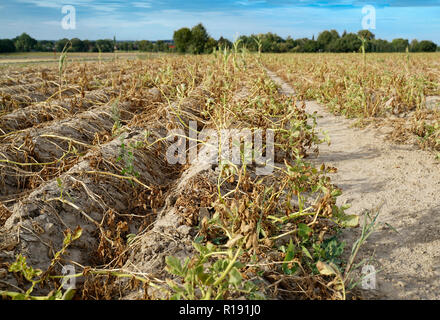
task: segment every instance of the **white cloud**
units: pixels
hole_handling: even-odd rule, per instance
[[[59,8],[63,5],[58,1],[44,0],[43,1],[35,0],[17,0],[17,2],[21,3],[30,4],[34,5],[38,7],[49,8]]]
[[[246,6],[254,5],[259,4],[266,3],[266,1],[260,0],[262,1],[258,0],[242,0],[234,2],[239,5]]]
[[[110,12],[114,12],[122,8],[123,6],[119,4],[88,4],[90,5],[86,5],[86,7],[98,12],[108,13]]]
[[[67,4],[74,6],[80,7],[84,7],[91,10],[95,11],[99,13],[108,13],[117,11],[124,8],[128,5],[130,5],[136,8],[152,8],[152,1],[141,1],[127,2],[129,3],[123,1],[110,3],[105,3],[104,1],[82,0],[15,0],[20,3],[32,5],[43,8],[48,8],[59,9],[63,6]]]
[[[140,8],[150,8],[152,7],[152,3],[148,1],[143,1],[145,2],[134,2],[131,4],[135,7]]]
[[[88,0],[16,0],[17,2],[22,3],[33,5],[38,7],[47,8],[52,8],[56,9],[60,8],[65,5],[69,5],[81,7],[86,7],[98,11],[111,12],[121,8],[124,4],[112,3],[107,4],[101,3],[95,3],[98,1]]]

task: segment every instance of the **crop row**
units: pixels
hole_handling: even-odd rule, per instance
[[[373,122],[377,125],[390,125],[395,128],[390,137],[394,140],[401,141],[408,141],[408,136],[413,136],[422,147],[440,151],[440,66],[437,53],[427,54],[414,54],[367,54],[364,58],[359,54],[350,54],[286,55],[281,56],[273,55],[264,56],[265,66],[276,73],[295,88],[298,98],[317,100],[325,105],[331,112],[351,118],[358,118],[365,123]]]

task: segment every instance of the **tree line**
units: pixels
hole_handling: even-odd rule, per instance
[[[13,39],[0,39],[0,52],[26,52],[33,51],[44,52],[61,51],[69,42],[70,52],[102,52],[127,51],[158,52],[172,52],[198,54],[212,53],[214,49],[232,48],[233,44],[230,40],[221,37],[217,40],[210,36],[202,23],[190,28],[185,27],[175,31],[172,41],[119,41],[108,39],[92,41],[75,38],[52,41],[45,40],[37,41],[25,33]],[[236,41],[236,46],[243,47],[252,52],[274,53],[295,52],[358,52],[363,44],[367,52],[403,52],[407,51],[414,52],[429,52],[440,51],[440,47],[433,42],[428,40],[419,41],[415,39],[411,42],[407,39],[398,38],[391,41],[376,38],[370,30],[362,30],[356,33],[348,33],[344,31],[341,35],[335,30],[326,30],[319,33],[318,37],[294,39],[289,36],[285,39],[274,33],[261,34],[246,36],[240,36]]]
[[[397,38],[391,41],[376,39],[375,35],[369,30],[362,30],[356,33],[348,33],[344,31],[341,36],[336,30],[325,30],[318,35],[317,39],[313,38],[308,38],[294,39],[289,36],[285,39],[274,33],[270,33],[247,36],[245,35],[241,36],[237,39],[236,46],[243,47],[252,52],[274,53],[297,52],[334,52],[338,53],[347,52],[358,52],[363,44],[365,48],[366,52],[404,52],[407,50],[411,52],[434,52],[440,49],[434,42],[427,40],[420,41]],[[198,54],[212,52],[213,48],[217,48],[232,47],[232,43],[228,39],[221,38],[217,41],[210,37],[203,25],[199,24],[191,29],[187,28],[182,28],[174,32],[173,40],[175,44],[177,52]]]
[[[206,29],[202,24],[198,24],[190,29],[186,27],[178,30],[174,32],[173,39],[175,46],[176,51],[180,53],[202,54],[203,53],[212,53],[215,48],[225,48],[223,47],[232,48],[232,42],[222,37],[218,40],[213,39],[215,38],[210,37]]]
[[[144,40],[140,41],[116,41],[116,39],[105,39],[93,41],[87,40],[81,40],[77,38],[69,39],[65,38],[57,41],[47,40],[41,40],[39,41],[25,33],[13,39],[0,39],[0,53],[25,52],[54,52],[52,51],[61,52],[66,45],[70,47],[69,52],[114,52],[115,50],[122,51],[136,51],[138,50],[148,52],[164,52],[173,51],[172,41],[159,41],[153,42]]]
[[[395,39],[390,42],[386,40],[376,39],[374,34],[368,30],[362,30],[357,33],[349,33],[345,32],[341,35],[335,30],[325,30],[319,34],[317,39],[302,38],[296,40],[290,37],[284,39],[276,34],[270,33],[247,36],[246,35],[240,36],[237,40],[238,47],[244,47],[248,50],[254,52],[280,53],[287,52],[358,52],[364,41],[366,52],[404,52],[408,50],[412,52],[434,52],[440,49],[434,42],[427,40],[422,41],[412,40],[411,43],[406,39]],[[212,52],[213,48],[217,48],[232,47],[232,43],[228,40],[222,37],[217,41],[210,37],[203,25],[199,24],[191,29],[187,28],[182,28],[174,32],[173,38],[177,52],[199,54]]]

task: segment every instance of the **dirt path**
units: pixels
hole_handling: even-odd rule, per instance
[[[318,112],[318,128],[327,132],[331,139],[331,145],[320,145],[320,156],[314,161],[327,163],[338,168],[338,172],[332,176],[333,182],[343,190],[343,195],[339,198],[340,204],[349,203],[353,206],[346,212],[360,214],[366,210],[371,210],[381,205],[378,222],[390,224],[398,233],[383,225],[370,237],[359,256],[361,258],[373,257],[372,265],[379,271],[377,275],[377,290],[364,291],[365,298],[396,299],[440,299],[440,166],[432,154],[419,150],[413,146],[392,144],[384,139],[386,129],[361,129],[349,128],[353,121],[331,115],[321,106],[315,102],[307,102],[308,113]],[[268,75],[276,82],[282,86],[282,92],[289,95],[294,94],[294,90],[273,73],[268,70]],[[346,232],[345,236],[349,245],[359,237],[360,230]]]

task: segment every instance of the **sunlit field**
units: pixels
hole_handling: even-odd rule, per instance
[[[356,256],[376,225],[376,213],[360,216],[344,213],[348,207],[336,201],[343,191],[333,183],[331,175],[339,169],[309,159],[332,140],[317,127],[317,115],[306,111],[304,101],[317,100],[332,114],[357,120],[356,126],[393,126],[388,138],[399,144],[414,138],[419,147],[435,154],[440,151],[440,53],[413,54],[262,54],[225,49],[209,55],[143,54],[118,52],[105,54],[22,54],[0,55],[0,250],[6,253],[0,262],[1,296],[19,299],[112,299],[128,298],[151,299],[337,299],[358,298],[359,271],[364,264]],[[197,134],[209,129],[216,132],[247,129],[254,133],[262,132],[263,143],[258,147],[253,140],[238,140],[240,165],[224,159],[209,164],[200,160],[169,163],[170,149],[181,137],[190,138],[183,151],[207,152],[213,143]],[[265,162],[245,161],[246,143],[268,155],[270,132],[274,139],[274,158],[268,175],[257,174]],[[65,290],[61,275],[65,264],[75,265],[76,290]],[[356,227],[362,231],[355,243],[343,243],[337,236],[344,230]],[[295,95],[285,95],[269,75],[270,70],[294,88]]]
[[[266,66],[275,72],[294,87],[300,99],[317,100],[327,107],[333,114],[359,119],[361,124],[373,123],[377,125],[391,124],[395,129],[390,137],[397,141],[404,141],[412,136],[417,138],[421,147],[440,151],[440,129],[439,125],[440,105],[440,53],[384,53],[382,54],[367,54],[363,57],[359,54],[307,54],[265,55],[263,60]]]

